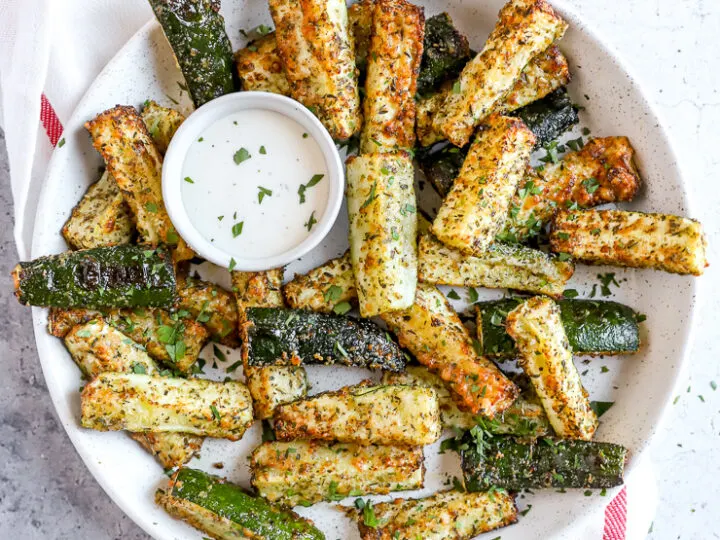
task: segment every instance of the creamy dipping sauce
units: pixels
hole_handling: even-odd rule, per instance
[[[280,254],[302,243],[320,220],[327,204],[329,188],[328,170],[321,148],[299,123],[277,112],[266,110],[241,110],[210,125],[189,147],[182,169],[182,197],[189,219],[201,234],[220,250],[246,258],[261,258]]]

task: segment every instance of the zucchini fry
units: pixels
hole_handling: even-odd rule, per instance
[[[561,319],[560,310],[556,303],[545,297],[534,297],[521,304],[507,315],[506,330],[515,342],[519,354],[517,362],[529,377],[546,412],[551,425],[558,436],[565,439],[591,440],[598,425],[598,419],[591,407],[589,399],[573,361],[572,354]]]
[[[290,96],[290,88],[277,47],[276,34],[273,32],[253,41],[250,45],[237,51],[234,56],[236,71],[241,82],[242,91],[262,91]]]
[[[394,539],[413,540],[417,539],[430,540],[452,539],[457,540],[469,540],[481,534],[516,522],[518,513],[514,497],[503,491],[497,491],[482,493],[468,493],[452,490],[437,493],[424,499],[399,499],[374,504],[364,501],[360,509],[349,508],[347,514],[357,522],[362,540]],[[378,526],[369,526],[366,517],[371,509],[378,523]]]
[[[458,176],[438,212],[432,227],[433,233],[443,243],[467,253],[479,254],[485,251],[493,242],[506,221],[511,200],[526,169],[535,140],[534,135],[520,119],[492,114],[472,144]]]
[[[238,318],[236,301],[232,294],[221,287],[213,283],[187,278],[178,290],[180,297],[179,307],[189,312],[191,317],[196,321],[205,325],[213,339],[230,347],[235,347],[239,346],[238,333]]]
[[[511,90],[527,64],[564,34],[567,25],[545,0],[511,0],[500,11],[499,20],[484,47],[483,51],[466,65],[454,86],[455,90],[448,95],[434,121],[435,129],[456,146],[463,146],[468,143],[475,127],[488,116]]]
[[[419,446],[434,443],[440,436],[442,431],[437,394],[429,388],[402,386],[375,386],[368,383],[343,388],[338,391],[322,393],[308,398],[279,406],[275,414],[275,433],[278,440],[313,439],[335,441],[347,443]]]
[[[641,180],[634,163],[634,150],[626,136],[590,139],[581,150],[567,154],[560,162],[547,164],[539,171],[528,166],[525,176],[511,203],[509,215],[502,232],[498,235],[499,239],[510,241],[523,241],[536,234],[543,226],[551,221],[557,210],[575,204],[583,209],[609,203],[631,201],[640,188]]]
[[[336,501],[349,495],[384,494],[394,491],[419,489],[423,486],[424,474],[423,452],[420,447],[411,448],[387,446],[334,443],[329,444],[317,441],[293,441],[289,442],[265,442],[253,451],[250,464],[252,485],[262,497],[273,503],[277,502],[289,507],[311,504],[323,501]]]
[[[160,106],[156,101],[148,100],[144,105],[141,114],[142,119],[146,126],[149,134],[161,155],[165,155],[168,147],[173,136],[185,119],[184,115],[174,109]]]
[[[517,398],[515,402],[492,420],[488,420],[468,412],[461,411],[454,402],[450,391],[443,380],[424,366],[408,366],[404,372],[384,372],[382,380],[382,384],[421,386],[433,388],[437,393],[440,406],[441,421],[444,428],[459,430],[465,430],[470,429],[481,422],[490,432],[497,434],[506,434],[520,436],[542,437],[550,433],[549,424],[545,413],[540,404],[524,396]]]
[[[108,324],[102,318],[74,327],[65,338],[65,344],[73,359],[84,374],[89,377],[95,377],[103,372],[138,373],[157,374],[158,368],[142,347]],[[189,434],[165,432],[167,433],[130,433],[131,437],[135,440],[157,459],[165,469],[183,465],[199,452],[204,438]]]
[[[568,211],[559,211],[555,217],[550,238],[551,249],[556,252],[566,253],[585,262],[639,268],[651,268],[679,274],[701,275],[708,264],[706,257],[707,242],[700,223],[690,219],[671,215],[611,210],[590,210]]]
[[[476,256],[465,256],[460,251],[449,248],[430,235],[423,235],[419,241],[418,274],[420,282],[431,284],[473,287],[504,288],[525,291],[557,297],[562,295],[565,285],[573,274],[575,268],[571,262],[560,260],[539,250],[515,244],[496,243],[490,246],[487,251]]]
[[[112,177],[105,171],[97,182],[91,185],[80,201],[73,209],[71,215],[62,228],[62,234],[71,249],[89,249],[130,243],[135,233],[135,227],[130,210]]]
[[[423,56],[417,83],[417,91],[418,97],[427,95],[436,89],[440,84],[449,79],[457,77],[467,63],[471,58],[471,52],[467,38],[455,27],[451,18],[448,13],[444,12],[429,18],[425,21]]]
[[[308,0],[301,3],[290,0],[269,0],[270,10],[276,29],[277,50],[282,60],[292,97],[314,111],[335,140],[346,140],[361,128],[360,104],[353,44],[349,28],[347,8],[344,0]]]
[[[104,112],[85,124],[92,137],[94,146],[105,160],[109,174],[114,178],[135,218],[137,228],[144,242],[154,245],[163,243],[174,246],[174,261],[188,260],[193,257],[193,253],[184,241],[176,232],[166,211],[162,197],[161,182],[162,157],[150,136],[144,123],[134,107],[126,106],[117,106]]]
[[[397,336],[401,346],[406,347],[418,360],[441,378],[452,392],[452,397],[460,409],[492,418],[510,406],[518,395],[518,388],[489,360],[478,355],[474,350],[469,333],[442,293],[434,286],[419,284],[415,302],[409,309],[384,314],[380,317]]]
[[[297,275],[289,282],[283,286],[283,294],[289,307],[295,309],[305,309],[325,313],[332,312],[337,305],[345,302],[357,304],[357,291],[355,285],[355,279],[352,267],[350,252],[346,251],[342,256],[331,260],[303,275]]]
[[[374,4],[372,20],[372,33],[368,58],[363,105],[364,118],[360,143],[360,153],[367,154],[413,149],[415,142],[415,96],[418,76],[423,50],[423,38],[424,18],[423,9],[404,0],[377,0]]]
[[[414,172],[411,157],[405,152],[351,156],[346,166],[347,186],[346,191],[350,230],[350,249],[358,296],[361,317],[370,317],[384,312],[407,308],[413,303],[417,281],[417,223],[414,184]]]
[[[247,385],[253,400],[255,418],[266,419],[271,417],[278,406],[306,396],[308,387],[307,376],[303,366],[274,366],[261,367],[249,366],[245,361],[243,369]],[[261,272],[247,272],[235,271],[231,273],[234,294],[236,299],[240,325],[246,324],[245,308],[254,307],[283,307],[284,303],[281,288],[283,276],[283,269],[279,268]],[[243,327],[239,328],[241,336],[244,332]]]
[[[236,440],[240,439],[253,420],[251,398],[248,390],[242,383],[234,381],[221,383],[208,380],[155,377],[143,374],[102,373],[85,386],[81,394],[81,427],[104,431],[126,430],[133,432],[177,432]]]

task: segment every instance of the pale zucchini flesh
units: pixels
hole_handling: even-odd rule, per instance
[[[283,286],[283,292],[287,305],[294,309],[306,309],[325,313],[329,313],[339,304],[345,302],[357,304],[357,293],[351,259],[349,250],[340,257],[331,260],[313,269],[305,274],[297,275],[289,282]]]
[[[367,70],[365,82],[365,95],[363,101],[363,124],[360,143],[360,152],[365,154],[413,149],[415,141],[415,97],[419,70],[423,52],[424,26],[423,9],[404,0],[379,0],[374,3],[369,53],[367,59]]]
[[[71,215],[62,228],[62,234],[69,246],[73,249],[86,249],[130,243],[135,233],[135,227],[131,212],[113,178],[105,171],[97,182],[91,185],[80,201],[73,209]]]
[[[431,230],[439,240],[448,246],[473,254],[482,253],[494,242],[496,234],[502,229],[507,218],[510,202],[524,174],[535,140],[534,135],[520,119],[494,114],[488,118],[473,142],[457,178],[438,211]]]
[[[576,211],[560,211],[555,217],[550,238],[551,251],[567,254],[588,263],[640,268],[651,268],[679,274],[701,275],[708,264],[706,256],[707,242],[701,224],[694,220],[673,215],[611,210],[580,210]]]
[[[158,367],[141,346],[101,319],[97,319],[87,323],[76,326],[65,337],[65,344],[72,357],[85,376],[94,377],[105,372],[158,374]],[[163,467],[170,468],[184,464],[199,452],[203,441],[202,437],[181,433],[132,433],[131,437],[158,459]]]
[[[144,105],[141,114],[142,119],[146,126],[149,134],[161,155],[165,154],[172,138],[182,123],[185,119],[184,115],[174,109],[160,106],[156,101],[148,100]]]
[[[479,535],[516,522],[518,513],[514,497],[503,491],[467,493],[461,491],[452,490],[437,493],[424,499],[396,499],[392,501],[377,503],[372,506],[375,517],[380,524],[376,527],[371,527],[365,524],[363,511],[349,510],[350,516],[356,519],[362,540],[394,539],[409,540],[469,540]]]
[[[358,297],[361,317],[368,317],[408,307],[412,304],[417,282],[417,210],[414,187],[414,171],[411,157],[405,152],[352,156],[347,163],[347,186],[346,191],[350,231],[350,250]]]
[[[277,49],[284,66],[292,97],[311,109],[325,126],[335,140],[346,140],[361,128],[360,103],[353,43],[349,28],[347,9],[345,0],[311,0],[300,3],[289,0],[269,0],[270,10],[276,29]]]
[[[430,444],[440,437],[442,428],[440,422],[438,398],[434,390],[420,387],[359,385],[345,388],[338,391],[324,393],[278,407],[275,414],[275,433],[278,440],[310,439],[331,440],[350,443],[419,446]]]
[[[598,419],[590,404],[587,393],[583,386],[578,371],[573,362],[573,356],[562,324],[559,307],[551,299],[543,297],[534,297],[521,304],[507,315],[506,326],[507,332],[514,339],[518,352],[518,363],[530,379],[543,405],[552,428],[559,437],[569,439],[591,440],[598,425]]]
[[[382,380],[382,384],[400,384],[432,387],[437,393],[439,399],[441,419],[444,428],[456,430],[468,430],[481,423],[489,431],[496,434],[506,434],[520,436],[542,437],[550,433],[549,423],[543,409],[534,396],[528,396],[524,393],[519,397],[506,409],[492,420],[486,419],[459,409],[452,398],[450,391],[442,379],[424,366],[409,366],[402,372],[384,372]]]
[[[481,52],[465,66],[455,86],[456,90],[448,94],[434,121],[435,129],[457,146],[463,146],[468,143],[474,128],[488,116],[513,87],[528,63],[564,34],[567,25],[545,0],[511,0],[500,11],[499,20]]]
[[[178,234],[170,220],[162,197],[161,180],[162,158],[141,117],[135,108],[130,106],[117,106],[104,112],[85,124],[92,137],[94,146],[102,155],[106,163],[109,174],[114,178],[135,218],[137,228],[144,242],[153,245],[164,243],[174,247],[174,260],[180,261],[192,258],[194,254]]]
[[[246,387],[241,383],[234,381],[221,383],[208,380],[168,378],[141,374],[102,373],[84,387],[81,396],[81,427],[104,431],[124,430],[134,432],[177,432],[236,440],[240,439],[253,420],[251,397]]]
[[[568,261],[562,261],[541,251],[524,246],[512,244],[496,243],[483,253],[473,256],[466,256],[461,252],[445,246],[431,235],[423,235],[419,241],[418,276],[421,282],[430,284],[474,287],[503,288],[532,292],[557,297],[562,295],[566,284],[574,272],[574,265]]]
[[[382,319],[397,336],[400,345],[408,349],[418,361],[437,374],[448,386],[456,403],[461,410],[492,417],[509,407],[517,397],[518,389],[491,361],[475,352],[469,333],[442,293],[434,286],[419,284],[414,304],[409,309],[383,314]]]
[[[271,502],[277,502],[290,507],[317,503],[323,501],[336,501],[344,497],[371,494],[386,494],[392,491],[420,489],[423,485],[424,474],[423,453],[420,447],[410,448],[404,447],[339,443],[325,443],[318,441],[301,441],[281,442],[264,442],[252,454],[250,465],[253,486],[261,496]]]

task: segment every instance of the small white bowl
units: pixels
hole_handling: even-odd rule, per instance
[[[318,245],[333,227],[342,204],[344,189],[344,169],[336,146],[329,133],[316,117],[304,106],[295,100],[277,94],[249,91],[229,94],[210,101],[193,112],[183,123],[172,138],[164,159],[162,175],[162,189],[164,201],[170,218],[178,233],[198,255],[220,266],[229,267],[233,258],[235,262],[234,269],[245,271],[260,271],[281,267],[306,254]],[[182,198],[183,166],[189,147],[208,128],[221,119],[240,110],[271,110],[289,118],[300,124],[319,146],[325,159],[329,184],[327,202],[321,217],[311,233],[299,244],[281,253],[261,258],[243,258],[241,254],[227,252],[213,244],[201,234],[190,219]]]

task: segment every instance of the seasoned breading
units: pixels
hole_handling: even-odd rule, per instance
[[[511,200],[526,169],[535,140],[534,135],[520,119],[493,114],[489,117],[472,144],[458,176],[442,204],[432,225],[432,231],[441,242],[469,254],[483,253],[493,242],[506,221]]]
[[[349,29],[347,8],[344,0],[332,0],[324,2],[317,0],[307,0],[303,2],[295,2],[291,0],[269,0],[270,9],[276,28],[277,48],[290,86],[291,96],[313,111],[336,140],[346,140],[361,128],[360,104],[353,42]]]
[[[551,249],[556,252],[564,253],[588,263],[644,268],[652,268],[680,274],[701,275],[708,264],[706,257],[707,242],[700,223],[690,219],[671,215],[613,210],[561,210],[555,217],[550,238]]]
[[[380,317],[398,338],[400,345],[408,349],[420,363],[426,366],[446,382],[458,407],[472,413],[492,417],[509,407],[518,395],[518,389],[491,361],[475,352],[469,333],[442,293],[434,286],[419,283],[414,304],[408,309],[385,314]]]
[[[413,302],[417,280],[417,213],[414,186],[414,171],[411,157],[405,152],[353,156],[348,159],[346,169],[347,184],[346,193],[350,230],[350,252],[357,290],[361,317],[368,317],[389,311],[406,308]]]
[[[349,30],[353,37],[355,52],[355,59],[357,68],[361,73],[366,70],[372,32],[372,25],[374,5],[374,0],[361,0],[348,7]]]
[[[343,302],[357,303],[357,293],[354,274],[352,268],[350,252],[346,251],[342,256],[331,260],[305,274],[297,275],[289,282],[283,286],[283,293],[288,307],[295,309],[306,309],[326,313],[332,312],[335,306]]]
[[[429,388],[402,386],[373,386],[369,383],[345,388],[338,391],[324,393],[278,407],[275,414],[275,433],[278,440],[311,439],[327,440],[351,443],[419,446],[433,443],[440,437],[442,429],[440,421],[438,400],[436,392]]]
[[[238,317],[236,300],[232,294],[216,284],[200,280],[187,278],[178,288],[180,299],[179,308],[188,311],[194,320],[205,325],[213,339],[218,341],[230,347],[235,347],[239,346],[238,333]]]
[[[562,439],[591,440],[598,425],[598,419],[591,407],[589,399],[573,361],[572,352],[560,316],[560,310],[556,303],[548,298],[537,296],[525,301],[507,315],[506,330],[515,342],[518,352],[518,363],[528,376],[536,392],[542,403],[554,432]]]
[[[429,284],[512,289],[550,295],[556,297],[562,295],[565,285],[573,274],[574,268],[572,262],[559,260],[539,250],[515,244],[495,243],[484,252],[475,256],[466,256],[461,252],[445,246],[431,235],[425,235],[420,238],[418,257],[418,277],[420,281]]]
[[[173,256],[176,261],[188,260],[195,255],[175,230],[166,211],[162,196],[161,179],[162,157],[150,136],[144,122],[134,107],[119,105],[104,112],[85,124],[93,139],[93,145],[101,154],[105,160],[108,172],[115,180],[135,218],[137,228],[144,242],[154,245],[161,243],[175,246]]]
[[[253,41],[251,45],[237,51],[234,57],[236,70],[241,82],[242,90],[249,91],[264,91],[289,96],[290,88],[277,47],[276,37],[274,32]]]
[[[360,143],[360,152],[365,154],[413,149],[415,142],[415,98],[418,74],[423,51],[424,9],[403,0],[377,0],[374,5],[372,20],[372,34],[367,64],[363,110],[364,119]]]
[[[435,129],[457,146],[463,146],[468,143],[475,127],[490,114],[512,89],[526,65],[536,56],[545,50],[565,33],[567,25],[545,0],[511,0],[500,11],[499,20],[481,52],[465,66],[452,92],[448,94],[434,121]]]

